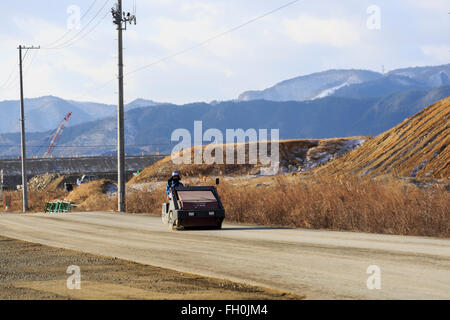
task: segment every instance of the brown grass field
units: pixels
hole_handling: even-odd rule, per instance
[[[426,188],[419,188],[414,185],[391,179],[380,181],[350,177],[341,179],[329,177],[310,177],[285,175],[253,179],[246,179],[223,182],[218,188],[227,213],[227,221],[252,224],[293,227],[405,235],[440,237],[450,237],[450,195],[445,186],[431,185]],[[44,209],[45,201],[65,198],[76,203],[78,211],[112,211],[116,209],[117,197],[105,194],[105,185],[109,182],[102,180],[80,186],[68,196],[63,191],[30,191],[30,209],[38,213]],[[165,191],[162,186],[149,191],[129,191],[127,198],[127,212],[134,213],[159,214],[161,205],[165,200]],[[21,193],[12,192],[12,210],[20,211],[21,207]]]
[[[265,166],[260,163],[254,164],[249,164],[249,145],[255,146],[255,143],[235,143],[235,164],[194,164],[194,149],[200,147],[195,147],[179,153],[181,158],[185,152],[189,152],[192,164],[174,164],[170,155],[155,164],[143,170],[140,174],[129,181],[128,184],[145,183],[153,181],[159,181],[162,179],[168,179],[167,175],[176,170],[183,172],[183,177],[199,177],[216,175],[217,176],[238,176],[250,174],[258,174],[260,169]],[[301,165],[298,159],[306,159],[308,155],[314,156],[314,154],[325,151],[332,155],[344,152],[345,145],[349,140],[364,139],[368,137],[349,137],[345,138],[319,139],[306,139],[283,140],[279,141],[280,167],[287,167],[290,165],[297,167]],[[243,147],[245,150],[245,164],[236,164],[238,147]],[[221,146],[223,149],[223,159],[226,159],[226,150],[227,144]],[[268,142],[267,148],[270,152],[272,143]],[[203,151],[208,147],[202,146]],[[214,151],[211,152],[214,156]]]
[[[414,116],[407,119],[397,126],[364,143],[363,146],[316,170],[319,175],[332,175],[351,174],[374,177],[378,175],[389,174],[397,176],[425,178],[446,179],[450,178],[450,151],[449,147],[450,139],[450,96],[429,106]]]
[[[367,179],[354,178],[338,179],[329,177],[314,179],[300,179],[285,177],[276,177],[274,183],[270,185],[263,184],[251,186],[234,186],[227,184],[220,186],[219,191],[226,207],[228,220],[244,223],[250,223],[266,225],[276,225],[314,229],[322,229],[390,234],[443,237],[450,237],[450,194],[444,187],[434,186],[424,190],[412,185],[406,185],[393,180],[389,182],[379,182]]]

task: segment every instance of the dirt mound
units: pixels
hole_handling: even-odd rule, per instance
[[[42,190],[46,189],[50,184],[52,184],[62,176],[59,174],[42,174],[44,175],[39,175],[35,176],[31,179],[28,182],[28,187],[32,190]]]
[[[412,117],[407,119],[392,129],[368,141],[360,148],[349,153],[341,158],[331,162],[316,170],[317,174],[357,174],[362,177],[367,176],[371,177],[386,174],[404,177],[423,178],[448,179],[450,175],[450,151],[448,147],[450,138],[449,118],[450,114],[450,96],[426,108],[421,112]]]
[[[288,140],[280,141],[279,147],[280,153],[280,169],[282,172],[305,171],[327,162],[348,152],[358,147],[367,139],[363,137],[353,137],[351,138],[343,138],[316,140]],[[139,175],[130,180],[129,184],[136,184],[149,182],[155,180],[166,180],[172,171],[177,170],[181,172],[184,177],[221,176],[260,175],[269,175],[268,168],[260,163],[256,164],[249,164],[249,149],[251,144],[248,143],[244,144],[246,152],[245,164],[208,164],[204,163],[200,165],[192,164],[185,164],[177,165],[172,162],[171,155],[142,171]],[[193,164],[194,153],[192,148],[184,152],[190,152]],[[224,154],[222,159],[226,160],[226,145],[223,146]],[[271,149],[270,142],[267,149]],[[204,151],[207,146],[202,146]]]
[[[96,208],[100,207],[105,209],[102,210],[107,210],[114,209],[115,202],[113,200],[117,191],[117,187],[109,180],[98,180],[88,183],[86,183],[76,187],[65,199],[76,204],[78,208],[89,211],[90,208]]]
[[[43,190],[50,191],[62,190],[64,188],[64,184],[67,183],[75,184],[76,180],[79,176],[79,174],[43,174],[41,175],[37,175],[32,178],[28,181],[28,187],[32,190],[39,191]]]

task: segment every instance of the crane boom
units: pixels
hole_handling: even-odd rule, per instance
[[[44,154],[44,158],[48,158],[51,157],[56,145],[60,139],[64,130],[65,130],[67,124],[73,112],[69,112],[59,125],[46,151]]]

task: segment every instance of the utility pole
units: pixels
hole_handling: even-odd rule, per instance
[[[20,111],[21,133],[21,153],[22,175],[22,187],[23,195],[22,199],[23,205],[23,212],[27,212],[28,208],[27,180],[26,159],[26,150],[25,127],[24,102],[23,85],[23,65],[22,50],[24,49],[29,50],[40,49],[40,47],[33,47],[35,46],[28,47],[20,45],[18,46],[19,53],[19,64],[20,86]]]
[[[117,0],[116,8],[112,8],[113,23],[116,24],[118,33],[118,108],[117,112],[118,134],[118,212],[125,212],[125,199],[126,195],[125,182],[125,154],[124,131],[124,107],[123,84],[123,32],[127,27],[127,23],[132,23],[136,24],[136,16],[122,11],[122,0]]]

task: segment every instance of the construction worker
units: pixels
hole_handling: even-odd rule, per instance
[[[166,188],[166,192],[168,196],[169,200],[170,198],[170,192],[172,187],[182,187],[183,185],[181,181],[180,175],[178,171],[173,171],[172,174],[171,178],[169,179]]]

